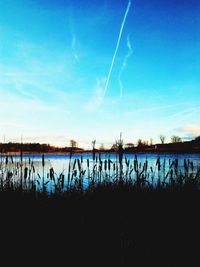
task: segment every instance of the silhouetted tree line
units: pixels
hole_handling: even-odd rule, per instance
[[[120,153],[135,153],[139,152],[146,153],[168,152],[187,153],[200,153],[200,136],[196,137],[193,141],[182,141],[178,136],[174,136],[171,139],[172,143],[164,143],[164,137],[162,136],[161,144],[153,144],[152,139],[150,142],[139,139],[136,145],[132,143],[128,143],[124,145],[121,138],[120,149],[121,149]],[[89,150],[85,150],[81,148],[77,147],[77,142],[71,139],[69,147],[56,147],[49,144],[31,143],[11,143],[13,142],[5,143],[0,143],[0,153],[18,152],[22,151],[26,153],[67,153],[75,152],[92,152]],[[95,155],[96,152],[109,153],[114,153],[119,151],[119,145],[118,141],[112,145],[110,149],[106,149],[102,143],[98,149],[95,148],[96,139],[92,143],[92,150]]]
[[[142,152],[146,153],[149,152],[151,153],[164,152],[187,153],[200,153],[200,136],[196,137],[194,140],[190,141],[182,141],[182,139],[178,136],[172,136],[171,139],[171,143],[164,143],[165,141],[165,137],[160,135],[161,139],[161,144],[154,144],[153,145],[151,141],[150,144],[146,141],[142,141],[140,138],[136,146],[129,147],[131,146],[127,147],[124,148],[124,152],[133,153]]]
[[[70,152],[72,148],[72,147],[58,147],[52,146],[48,144],[32,143],[22,143],[24,144],[18,143],[14,143],[10,142],[8,143],[0,143],[0,152],[2,153],[17,152],[24,151],[22,152],[41,153],[53,153],[66,152]],[[79,151],[84,149],[74,147],[73,148],[74,151],[79,150]]]

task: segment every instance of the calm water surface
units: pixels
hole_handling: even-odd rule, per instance
[[[200,154],[137,154],[138,161],[142,163],[144,163],[147,159],[149,163],[149,167],[150,166],[154,167],[159,156],[162,164],[165,161],[173,160],[178,159],[179,161],[179,168],[183,167],[184,161],[184,159],[193,161],[194,165],[199,165],[200,163]],[[48,167],[53,167],[56,172],[60,173],[68,169],[69,159],[69,154],[46,154],[45,157],[45,166]],[[42,166],[42,155],[40,154],[26,154],[22,157],[24,158],[24,163],[28,164],[29,158],[35,162],[38,166],[38,172]],[[83,161],[83,165],[87,166],[86,165],[87,159],[92,163],[93,159],[92,158],[92,154],[73,154],[72,156],[72,160],[79,159],[82,157]],[[100,156],[102,160],[107,160],[109,159],[115,162],[117,158],[117,154],[101,154]],[[133,161],[135,158],[135,154],[124,154],[123,159],[127,158],[128,160]],[[14,160],[19,161],[21,156],[17,155],[13,155]],[[96,154],[96,156],[99,160],[99,154]]]

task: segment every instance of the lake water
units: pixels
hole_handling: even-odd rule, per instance
[[[110,178],[115,179],[119,173],[119,166],[118,155],[114,154],[96,154],[95,160],[94,162],[92,154],[73,154],[71,160],[69,154],[48,154],[44,156],[44,163],[42,166],[42,154],[30,154],[32,155],[24,154],[22,165],[20,163],[20,155],[14,155],[11,157],[2,156],[0,164],[1,174],[1,179],[8,179],[9,176],[14,182],[18,181],[20,177],[24,177],[24,172],[26,167],[27,175],[24,181],[33,180],[37,183],[37,189],[41,188],[41,183],[45,184],[47,191],[53,191],[56,184],[52,182],[52,172],[57,183],[59,180],[59,187],[62,182],[62,188],[66,188],[69,182],[68,178],[70,173],[72,179],[72,183],[75,183],[77,177],[81,178],[85,188],[88,186],[90,176],[92,177],[91,173],[95,174],[96,178],[100,181]],[[139,173],[143,171],[144,163],[148,161],[148,165],[145,173],[153,174],[156,177],[165,177],[170,167],[170,165],[174,160],[178,160],[178,170],[184,172],[184,160],[192,162],[192,171],[194,172],[200,167],[200,154],[137,154],[137,156],[130,154],[123,154],[123,163],[122,167],[123,177],[134,179],[134,161],[137,157]],[[157,169],[158,158],[160,158],[161,170]],[[153,175],[148,175],[149,179]],[[10,177],[8,174],[10,171]]]

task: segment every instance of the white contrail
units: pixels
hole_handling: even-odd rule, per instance
[[[127,64],[128,58],[132,55],[133,51],[130,40],[129,35],[127,37],[127,44],[128,52],[124,58],[121,68],[119,72],[118,79],[120,87],[120,98],[122,98],[123,90],[123,84],[121,79],[121,75],[125,68],[126,68]]]
[[[109,82],[113,67],[115,60],[115,59],[119,46],[122,34],[125,22],[131,6],[131,1],[129,0],[126,10],[121,26],[118,39],[116,47],[112,60],[108,74],[104,90],[103,95],[103,99],[105,95],[108,87]]]

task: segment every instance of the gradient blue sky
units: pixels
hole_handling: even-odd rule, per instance
[[[104,96],[106,81],[119,34],[122,21],[129,1],[121,0],[78,0],[0,0],[0,97],[1,101],[0,122],[0,137],[6,136],[7,141],[19,140],[22,133],[24,141],[35,141],[46,142],[58,145],[67,145],[70,139],[76,139],[80,146],[90,147],[91,140],[97,139],[97,143],[103,143],[108,146],[118,138],[121,131],[125,142],[135,142],[140,138],[147,140],[151,138],[156,142],[160,133],[164,134],[169,141],[171,135],[177,134],[184,138],[200,135],[200,4],[199,0],[177,0],[171,1],[161,0],[139,0],[131,1],[131,7],[127,16],[108,87]]]

